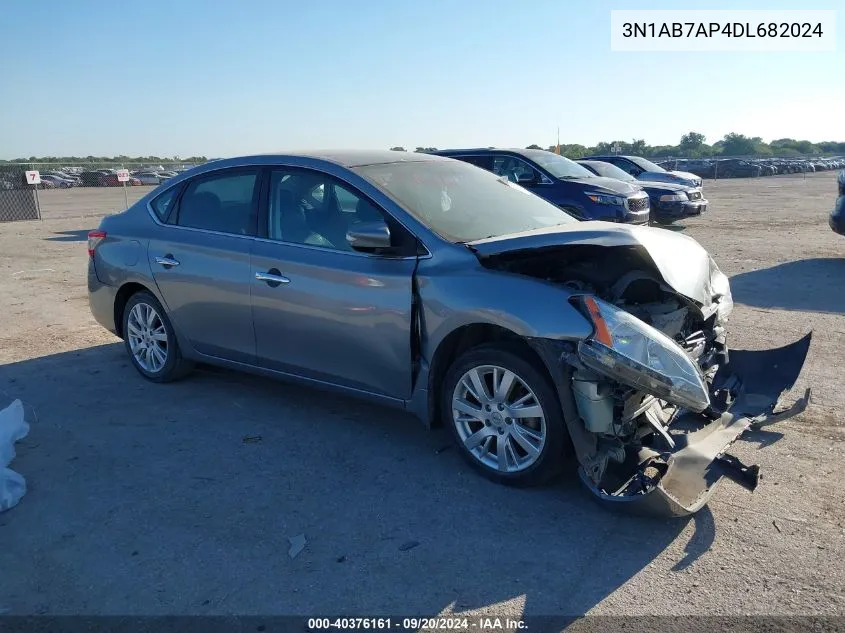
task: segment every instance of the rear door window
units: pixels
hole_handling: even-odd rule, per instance
[[[254,170],[239,170],[234,172],[223,172],[211,176],[201,177],[189,183],[179,203],[178,216],[176,224],[180,226],[241,235],[255,235],[257,219],[257,190],[258,172]]]

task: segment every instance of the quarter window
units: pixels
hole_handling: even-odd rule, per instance
[[[177,186],[170,189],[161,194],[152,201],[151,206],[154,212],[161,222],[166,222],[178,193],[180,188]]]
[[[250,235],[254,234],[257,211],[255,196],[257,173],[253,171],[247,172],[239,171],[235,173],[222,174],[196,180],[189,184],[179,204],[177,225],[242,235]]]

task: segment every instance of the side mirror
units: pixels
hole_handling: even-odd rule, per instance
[[[389,248],[391,247],[391,237],[389,228],[385,222],[379,220],[360,223],[347,232],[346,239],[352,248],[359,251],[370,251]]]
[[[522,173],[517,176],[517,183],[522,185],[527,184],[531,184],[536,183],[537,179],[535,174]]]

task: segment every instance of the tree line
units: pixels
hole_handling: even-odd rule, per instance
[[[694,131],[683,135],[677,145],[648,145],[644,139],[634,139],[630,142],[622,141],[601,142],[594,146],[589,147],[578,144],[560,144],[560,153],[571,159],[576,159],[591,155],[613,153],[614,145],[618,146],[619,153],[653,158],[670,157],[704,158],[709,157],[750,156],[775,156],[782,157],[814,155],[845,155],[845,142],[829,141],[816,143],[788,138],[777,139],[767,143],[760,137],[750,137],[736,133],[730,133],[712,144],[707,144],[705,135]],[[533,143],[525,149],[544,149],[555,153],[558,147],[554,144],[544,147]],[[430,147],[416,147],[415,151],[432,151],[437,149]],[[403,147],[396,146],[390,149],[398,151],[406,151]]]
[[[40,157],[32,156],[28,158],[17,158],[10,160],[0,160],[0,164],[19,163],[28,163],[71,164],[106,164],[110,165],[140,163],[148,164],[157,163],[204,163],[209,160],[204,156],[193,156],[182,158],[178,156],[170,157],[146,156],[131,157],[124,155],[110,157],[102,156],[66,156],[60,157],[52,156]]]

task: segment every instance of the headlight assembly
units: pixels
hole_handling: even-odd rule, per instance
[[[686,193],[682,192],[678,192],[674,194],[669,194],[661,195],[659,199],[662,202],[666,202],[687,201],[688,197]]]
[[[587,192],[586,194],[589,199],[598,204],[620,206],[624,206],[625,198],[617,196],[597,193],[593,192]]]
[[[677,405],[700,413],[709,406],[709,397],[700,370],[689,356],[670,338],[627,312],[597,298],[589,296],[583,300],[586,311],[594,326],[594,331],[591,337],[579,343],[578,351],[581,361],[591,369],[630,387],[644,391]]]

